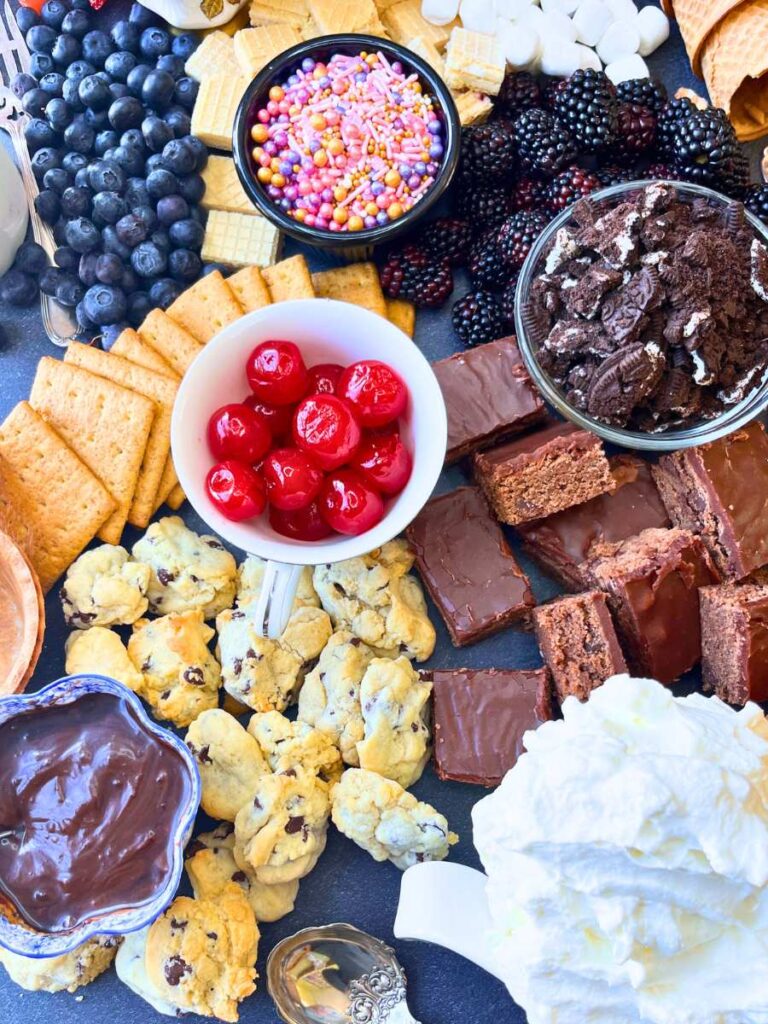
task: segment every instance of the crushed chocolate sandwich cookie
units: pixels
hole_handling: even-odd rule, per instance
[[[655,433],[714,417],[744,399],[762,382],[768,369],[768,251],[747,220],[741,203],[724,206],[701,196],[691,200],[672,185],[657,183],[636,191],[617,205],[583,198],[573,207],[573,222],[560,228],[546,253],[523,312],[540,365],[573,407],[608,425]]]

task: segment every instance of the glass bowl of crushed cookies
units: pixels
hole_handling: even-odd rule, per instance
[[[704,187],[676,182],[635,181],[600,191],[564,210],[535,241],[520,272],[516,301],[516,327],[520,348],[529,370],[546,400],[568,419],[617,445],[644,450],[672,450],[715,440],[748,423],[768,405],[768,231],[742,204]]]
[[[254,78],[241,99],[233,129],[233,157],[244,190],[261,213],[287,234],[305,243],[332,249],[381,245],[406,231],[438,201],[454,175],[459,158],[460,126],[455,103],[442,78],[428,62],[408,48],[372,35],[350,34],[326,36],[297,44],[283,52]]]

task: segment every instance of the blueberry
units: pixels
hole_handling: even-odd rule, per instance
[[[87,167],[82,167],[76,173],[74,179],[74,186],[79,189],[86,189],[90,193],[89,177]]]
[[[97,30],[93,30],[86,33],[82,42],[83,54],[84,58],[98,67],[103,67],[105,60],[113,50],[113,45],[111,40],[103,31]]]
[[[198,279],[202,267],[202,263],[198,254],[190,250],[181,248],[171,252],[168,259],[168,269],[171,276],[177,280],[190,282]]]
[[[194,106],[198,94],[199,86],[195,80],[189,77],[180,77],[176,83],[174,93],[174,98],[177,103],[186,109],[191,110]]]
[[[140,3],[132,3],[129,15],[129,22],[137,25],[141,30],[157,24],[159,17]]]
[[[42,77],[38,86],[52,97],[61,97],[63,93],[63,87],[66,80],[62,74],[55,72],[50,72]]]
[[[0,302],[19,307],[26,307],[32,304],[38,294],[38,287],[36,281],[29,275],[12,267],[0,280]]]
[[[131,96],[115,100],[109,108],[108,114],[109,122],[115,130],[121,132],[140,125],[144,116],[144,108],[139,100]]]
[[[109,121],[107,111],[102,109],[96,111],[89,108],[84,113],[82,120],[83,123],[92,128],[97,132],[105,130],[109,127]]]
[[[17,98],[21,99],[25,93],[37,87],[38,85],[37,80],[31,75],[25,72],[22,72],[15,75],[11,83],[11,90]]]
[[[125,190],[124,196],[130,208],[135,210],[136,208],[150,205],[150,197],[143,178],[137,176],[128,178]]]
[[[136,207],[132,211],[133,215],[139,219],[146,229],[147,233],[154,231],[158,224],[157,216],[153,208],[149,205],[141,205]]]
[[[124,269],[122,260],[116,255],[111,253],[103,253],[97,257],[95,264],[95,276],[98,281],[105,284],[120,284]]]
[[[98,326],[114,323],[123,319],[127,308],[126,298],[122,290],[113,286],[101,284],[95,284],[86,291],[83,301],[84,312],[91,321]]]
[[[191,128],[191,120],[189,115],[182,107],[174,107],[165,113],[165,119],[173,131],[174,137],[178,139],[189,135]]]
[[[164,147],[173,137],[173,132],[169,125],[161,118],[157,116],[149,116],[144,119],[141,126],[143,137],[147,147],[152,153],[156,153],[161,152]]]
[[[57,65],[65,67],[80,57],[81,51],[81,44],[76,36],[65,33],[58,37],[53,47],[51,54],[52,58]]]
[[[156,62],[156,69],[169,73],[175,80],[184,75],[185,67],[185,63],[183,59],[171,53],[159,57]]]
[[[195,154],[195,171],[199,172],[203,170],[207,164],[208,160],[208,149],[204,142],[195,136],[189,135],[182,140],[186,145]]]
[[[61,27],[63,31],[78,38],[82,38],[88,31],[90,27],[90,19],[87,13],[83,10],[71,10],[64,18]]]
[[[169,33],[164,29],[157,26],[151,26],[143,30],[140,38],[139,49],[142,55],[150,59],[155,60],[163,54],[170,53],[171,49],[171,38]]]
[[[37,13],[31,8],[19,7],[15,14],[16,23],[21,32],[26,35],[30,28],[37,23]]]
[[[95,131],[91,126],[83,122],[71,123],[64,132],[64,142],[69,150],[87,154],[92,151],[95,140]]]
[[[63,272],[57,284],[55,294],[56,300],[62,305],[69,308],[75,308],[84,298],[85,290],[83,286],[77,278],[72,274]]]
[[[153,69],[149,65],[143,64],[138,64],[127,74],[126,83],[131,94],[137,97],[141,97],[142,88],[144,81]]]
[[[142,85],[141,96],[143,102],[154,109],[162,110],[168,107],[173,97],[175,85],[174,77],[166,71],[158,70],[152,70],[146,77]]]
[[[57,131],[64,131],[69,125],[72,117],[72,113],[64,100],[61,98],[53,97],[47,104],[44,112],[47,120],[51,127]]]
[[[61,0],[48,0],[42,7],[40,16],[43,23],[54,29],[60,29],[64,18],[68,12],[69,6]]]
[[[206,276],[209,274],[217,271],[226,276],[231,272],[231,267],[230,267],[223,263],[217,262],[212,262],[204,265],[201,276]]]
[[[153,305],[166,310],[179,296],[184,289],[182,285],[169,278],[162,278],[152,284],[149,290],[149,295]]]
[[[65,72],[65,78],[79,83],[83,79],[88,76],[96,73],[96,69],[90,62],[83,60],[77,60],[68,67]]]
[[[185,218],[174,222],[169,228],[169,236],[172,244],[181,249],[199,250],[202,245],[204,234],[204,229],[197,221],[191,218]]]
[[[50,189],[60,195],[73,183],[73,177],[71,173],[62,167],[54,167],[45,172],[42,183],[44,189]]]
[[[47,267],[42,273],[38,280],[40,291],[44,294],[50,296],[55,296],[56,288],[61,277],[62,271],[56,267]]]
[[[63,86],[62,95],[70,109],[74,112],[78,112],[84,110],[84,106],[79,97],[79,82],[72,80],[66,79]]]
[[[119,51],[109,55],[105,62],[105,70],[116,83],[126,83],[129,74],[136,65],[137,61],[134,55],[126,51]]]
[[[186,61],[195,51],[199,43],[198,38],[192,33],[186,32],[174,37],[172,41],[172,52]]]
[[[62,167],[71,174],[75,174],[80,170],[86,167],[88,163],[87,157],[82,154],[76,153],[67,153],[62,159]]]
[[[37,150],[31,159],[31,163],[34,174],[37,181],[41,183],[45,174],[49,169],[61,166],[61,158],[58,150],[48,147],[44,147]]]
[[[160,169],[164,169],[163,162],[162,153],[155,153],[147,157],[145,167],[145,175],[148,177],[153,172]]]
[[[102,347],[105,351],[109,351],[117,340],[124,330],[131,326],[126,322],[117,322],[119,323],[104,325],[101,335],[101,343]]]
[[[52,226],[52,233],[55,244],[60,247],[66,244],[66,227],[68,222],[64,217],[60,217]]]
[[[79,10],[83,11],[90,12],[92,8],[92,4],[91,0],[71,0],[71,6],[73,10]]]
[[[57,34],[54,29],[46,25],[33,25],[25,35],[25,40],[30,51],[48,54],[50,55],[57,38]]]
[[[144,138],[141,129],[137,127],[133,127],[124,131],[120,138],[119,145],[140,150],[143,154],[145,150]]]
[[[121,50],[133,53],[137,52],[141,34],[141,28],[128,20],[123,19],[115,23],[112,28],[110,34],[114,44]]]
[[[49,73],[55,71],[55,65],[53,59],[49,54],[43,53],[32,53],[29,66],[29,73],[38,79]]]
[[[163,197],[176,193],[177,189],[177,179],[175,175],[168,170],[160,168],[149,173],[146,180],[146,185],[149,196],[153,199],[157,200]]]
[[[136,213],[131,212],[119,219],[115,225],[117,237],[120,242],[132,249],[147,239],[149,231],[143,220],[136,215]]]
[[[158,228],[151,233],[150,240],[160,250],[166,254],[170,253],[172,246],[167,230],[163,228]]]
[[[54,253],[54,261],[59,268],[66,270],[76,270],[79,260],[79,256],[70,246],[59,246]]]
[[[178,192],[188,203],[195,204],[200,202],[205,192],[205,183],[202,177],[198,174],[184,175],[178,179],[179,188]]]
[[[90,211],[92,198],[91,191],[87,188],[76,185],[66,189],[61,197],[61,211],[63,216],[70,219],[82,217]]]
[[[100,244],[100,234],[92,221],[85,217],[77,217],[69,221],[66,228],[66,240],[68,245],[81,254],[93,251]]]
[[[78,89],[78,95],[81,102],[86,106],[96,110],[108,108],[111,100],[111,96],[108,84],[104,82],[101,78],[94,74],[87,76],[80,81]]]
[[[108,225],[102,229],[102,246],[105,252],[113,253],[119,256],[122,260],[127,261],[130,259],[131,249],[119,240],[115,226]]]
[[[189,207],[186,201],[180,195],[172,194],[159,199],[157,205],[156,210],[159,222],[164,226],[167,227],[177,221],[188,218],[189,214]]]
[[[129,212],[128,203],[115,192],[109,191],[103,191],[94,194],[92,205],[94,220],[100,221],[102,226],[106,224],[115,224]]]
[[[112,130],[105,130],[97,133],[94,145],[94,153],[98,156],[103,156],[106,151],[117,146],[119,141],[117,133]]]
[[[53,147],[60,143],[60,137],[43,118],[34,118],[27,121],[24,127],[24,136],[30,153],[34,153],[38,149],[42,147]]]
[[[95,192],[102,191],[114,191],[119,193],[123,191],[126,181],[126,175],[121,166],[114,162],[107,160],[93,161],[89,166],[89,182],[91,187]]]
[[[150,297],[145,291],[137,291],[128,297],[127,317],[129,324],[135,328],[139,327],[143,322],[153,307]]]
[[[88,316],[83,301],[78,304],[75,311],[77,321],[80,327],[84,331],[91,331],[95,326]]]
[[[167,254],[152,241],[143,241],[131,253],[131,267],[139,277],[147,279],[161,277],[167,270]]]
[[[42,273],[48,265],[48,258],[44,248],[31,240],[23,243],[18,250],[14,262],[14,266],[23,272],[35,275]]]
[[[43,116],[44,110],[50,98],[49,94],[44,90],[38,87],[36,87],[27,91],[22,98],[21,103],[22,107],[26,113],[33,117],[39,117]]]
[[[118,162],[128,176],[135,176],[141,173],[144,167],[144,157],[143,152],[133,147],[125,146],[120,145],[114,150],[114,160]]]
[[[129,295],[138,289],[140,285],[140,281],[138,277],[129,265],[124,267],[120,283],[120,287]]]
[[[126,84],[117,82],[112,82],[109,87],[113,101],[130,97],[130,93]]]
[[[162,152],[164,167],[175,174],[182,175],[188,174],[198,170],[197,163],[197,153],[193,147],[189,145],[187,137],[180,139],[174,139],[165,146]]]

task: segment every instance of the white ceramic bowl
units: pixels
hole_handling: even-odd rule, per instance
[[[178,478],[192,506],[211,529],[234,546],[273,562],[262,590],[263,611],[269,619],[269,635],[279,635],[292,600],[292,583],[298,578],[298,570],[291,575],[284,567],[330,563],[365,554],[401,533],[428,500],[441,471],[446,453],[447,421],[443,396],[431,367],[413,341],[387,320],[358,306],[325,298],[277,303],[247,315],[227,327],[208,343],[185,374],[175,403],[172,422],[172,451]],[[205,478],[214,461],[205,436],[210,416],[219,406],[244,399],[250,392],[245,370],[247,358],[255,346],[268,339],[292,339],[300,348],[308,366],[329,361],[346,365],[361,359],[377,359],[389,364],[401,375],[411,393],[408,407],[401,421],[401,435],[413,454],[413,473],[403,492],[386,502],[384,518],[375,528],[359,536],[335,535],[321,542],[304,542],[283,537],[271,528],[266,515],[239,524],[226,519],[215,507],[205,491]],[[268,615],[270,602],[274,615]]]

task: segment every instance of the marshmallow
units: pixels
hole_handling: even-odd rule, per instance
[[[598,55],[605,64],[614,62],[623,57],[637,53],[640,42],[640,35],[635,22],[621,21],[614,21],[606,30],[596,47]]]
[[[621,82],[636,79],[644,79],[650,77],[648,66],[639,54],[632,54],[621,58],[605,66],[605,73],[615,86]]]
[[[457,16],[459,5],[459,0],[422,0],[421,9],[421,13],[425,20],[430,23],[438,26],[449,24]]]
[[[579,5],[579,0],[541,0],[541,6],[545,13],[555,11],[568,15],[572,15]]]
[[[541,46],[538,34],[528,26],[498,19],[496,29],[496,37],[501,47],[507,62],[514,71],[533,70],[537,68],[541,51]]]
[[[496,16],[492,4],[487,0],[461,0],[459,8],[459,15],[463,27],[467,30],[490,35],[494,33],[496,25]]]
[[[581,59],[580,67],[584,70],[592,68],[597,71],[601,71],[603,66],[596,52],[591,47],[576,43],[576,46],[579,51]]]
[[[576,29],[572,20],[564,13],[554,10],[544,11],[541,27],[537,27],[540,37],[544,41],[549,39],[553,41],[557,39],[564,41],[575,42],[576,38]]]
[[[580,68],[581,56],[578,45],[571,41],[560,38],[548,39],[544,38],[541,57],[541,69],[545,74],[555,77],[568,77]]]
[[[614,19],[613,13],[603,0],[583,0],[573,18],[573,24],[576,30],[576,37],[577,41],[592,47],[596,45]]]
[[[633,20],[636,16],[638,12],[636,4],[631,0],[604,0],[613,14],[615,20]]]
[[[498,18],[510,21],[515,21],[524,17],[525,13],[533,4],[533,0],[494,0],[493,5],[495,13]]]
[[[640,37],[639,54],[644,57],[652,53],[668,39],[670,32],[670,22],[665,13],[657,7],[648,6],[641,9],[637,17],[636,22]]]

